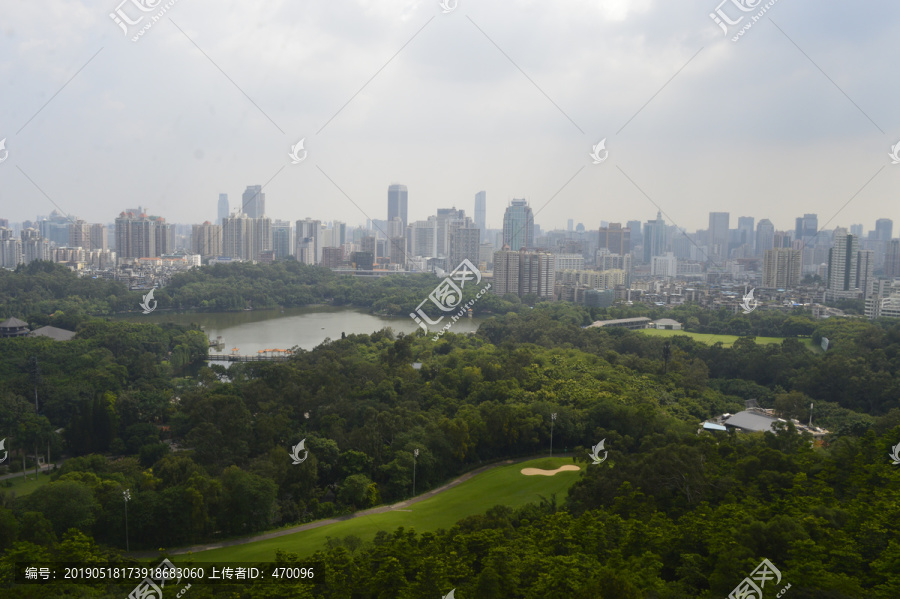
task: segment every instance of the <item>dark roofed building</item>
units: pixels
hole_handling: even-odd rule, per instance
[[[58,341],[67,341],[73,338],[76,334],[75,332],[51,326],[45,326],[35,330],[30,333],[30,336],[43,336],[51,338]]]
[[[724,420],[724,424],[728,429],[736,428],[748,432],[774,431],[773,426],[780,419],[771,416],[752,411],[743,411],[730,416],[730,417]]]
[[[28,335],[30,331],[27,323],[15,318],[10,318],[0,324],[0,338],[19,337]]]

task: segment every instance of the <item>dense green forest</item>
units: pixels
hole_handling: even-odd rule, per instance
[[[404,529],[378,535],[373,543],[334,542],[313,558],[321,565],[315,586],[233,586],[231,597],[438,598],[455,586],[457,597],[588,598],[723,597],[765,557],[779,567],[795,598],[896,598],[900,592],[900,470],[887,455],[900,440],[900,322],[811,319],[807,314],[758,311],[746,317],[682,307],[670,312],[694,329],[752,335],[829,337],[832,349],[814,354],[793,337],[776,346],[756,344],[748,335],[729,348],[698,343],[685,336],[664,339],[619,329],[583,329],[595,319],[657,313],[658,309],[638,307],[591,310],[558,302],[520,311],[509,301],[473,335],[395,335],[389,330],[327,342],[286,362],[205,366],[206,336],[192,327],[114,322],[89,317],[91,303],[117,296],[108,282],[76,279],[52,267],[0,274],[0,312],[36,320],[29,306],[51,306],[79,334],[67,343],[41,338],[0,339],[0,437],[7,437],[12,471],[21,469],[19,447],[49,446],[53,456],[70,455],[40,492],[20,497],[0,487],[0,582],[12,596],[39,597],[39,587],[9,588],[13,563],[31,561],[106,561],[124,550],[124,488],[131,491],[128,513],[131,549],[171,548],[339,515],[410,496],[414,448],[419,448],[417,488],[421,493],[483,463],[546,453],[555,412],[554,442],[580,454],[603,438],[611,452],[608,466],[587,469],[563,503],[553,498],[514,510],[501,506],[433,534]],[[231,265],[189,272],[158,296],[198,305],[203,289],[225,291],[261,272],[263,278],[243,293],[271,292],[277,303],[308,284],[310,299],[355,304],[354,294],[378,287],[382,301],[402,306],[434,287],[434,276],[417,288],[405,277],[365,282],[336,278],[328,271],[289,263],[266,266]],[[724,412],[739,412],[748,398],[805,422],[815,401],[815,422],[833,432],[820,447],[787,425],[774,435],[697,434],[698,422]],[[58,596],[119,597],[108,588],[69,585]],[[291,466],[290,448],[303,438],[310,453],[302,469]],[[218,597],[224,589],[194,585],[189,596]],[[301,562],[283,552],[283,563]]]

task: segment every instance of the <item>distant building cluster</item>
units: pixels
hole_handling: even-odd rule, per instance
[[[789,310],[803,305],[822,318],[844,314],[834,304],[845,300],[862,301],[868,318],[900,315],[900,240],[893,237],[893,221],[882,217],[865,236],[862,224],[820,230],[817,214],[799,215],[791,229],[778,230],[769,219],[739,216],[734,229],[729,212],[710,212],[706,229],[691,232],[666,222],[661,211],[647,221],[605,222],[593,230],[569,217],[565,229],[545,230],[535,223],[534,211],[526,198],[509,198],[496,228],[489,227],[487,192],[475,192],[472,215],[454,206],[417,219],[409,214],[417,208],[406,185],[394,182],[387,187],[386,219],[368,219],[363,227],[309,217],[297,220],[281,220],[268,217],[263,185],[247,185],[237,206],[230,205],[228,194],[218,194],[215,220],[191,225],[172,224],[141,207],[125,209],[110,223],[92,223],[58,212],[13,226],[0,218],[0,267],[11,269],[36,260],[51,260],[83,273],[127,281],[134,290],[164,284],[173,272],[199,264],[219,264],[238,261],[267,263],[287,259],[360,276],[381,276],[398,273],[430,272],[440,275],[469,260],[491,281],[494,294],[572,302],[597,307],[639,302],[665,307],[694,303],[712,309],[741,310],[742,298],[752,290],[761,310]]]

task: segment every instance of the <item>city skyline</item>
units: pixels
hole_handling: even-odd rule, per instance
[[[23,3],[7,6],[10,34],[0,39],[8,93],[0,99],[7,158],[0,166],[0,200],[10,221],[19,222],[58,208],[90,222],[108,222],[124,205],[141,203],[175,223],[201,223],[214,217],[206,200],[222,192],[236,198],[251,181],[264,187],[271,216],[292,219],[314,214],[316,205],[334,205],[334,214],[315,214],[319,219],[353,222],[384,218],[383,188],[396,179],[411,189],[408,221],[417,221],[445,206],[465,206],[468,214],[476,191],[488,191],[487,225],[498,229],[508,200],[526,197],[544,229],[564,229],[572,216],[590,229],[661,210],[665,221],[690,230],[701,229],[710,211],[753,212],[785,231],[796,214],[817,212],[821,228],[900,217],[891,206],[899,172],[888,154],[900,138],[900,121],[891,107],[899,84],[890,77],[888,44],[900,18],[900,6],[879,1],[860,9],[818,5],[814,28],[806,27],[810,7],[779,3],[736,45],[708,18],[713,5],[695,0],[674,6],[658,1],[574,3],[564,11],[523,3],[461,6],[444,16],[436,3],[410,4],[396,0],[373,6],[280,6],[268,11],[238,5],[209,15],[203,7],[180,3],[137,44],[128,40],[103,10],[75,1],[82,22],[72,28],[71,13]],[[610,159],[593,165],[589,152],[602,138]],[[293,164],[289,152],[303,138],[303,160]],[[247,42],[259,49],[251,63],[243,58]],[[239,35],[233,23],[256,23]],[[867,44],[855,44],[864,29]]]

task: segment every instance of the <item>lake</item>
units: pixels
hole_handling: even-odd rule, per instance
[[[262,349],[289,349],[296,345],[303,349],[310,350],[321,344],[327,337],[333,340],[340,339],[342,334],[370,334],[387,327],[392,328],[395,333],[410,333],[421,329],[411,318],[375,316],[362,309],[325,306],[309,307],[250,311],[219,313],[192,312],[188,313],[173,313],[155,312],[148,315],[126,316],[127,320],[137,322],[171,322],[187,325],[195,323],[201,326],[209,338],[215,340],[220,335],[225,346],[219,349],[210,348],[210,353],[232,353],[232,348],[238,348],[237,354],[255,355]],[[456,333],[475,333],[483,318],[464,318],[457,321],[449,331]],[[436,324],[432,334],[440,330]],[[446,324],[446,319],[440,324]]]

